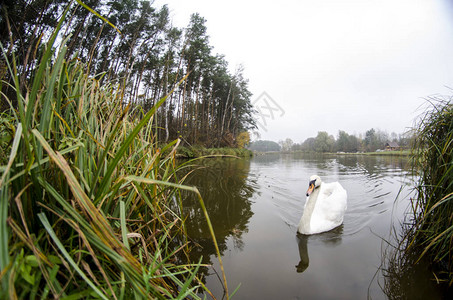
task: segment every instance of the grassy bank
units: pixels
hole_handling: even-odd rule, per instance
[[[389,151],[371,152],[351,153],[334,153],[332,154],[341,155],[356,155],[375,156],[409,156],[411,155],[411,151],[409,150],[403,150],[401,151]]]
[[[177,150],[176,154],[178,158],[189,158],[212,157],[224,156],[247,157],[253,157],[253,152],[247,149],[243,148],[207,148],[200,146],[187,147],[179,146]]]
[[[0,277],[1,284],[0,298],[40,299],[55,298],[80,299],[137,299],[198,298],[196,288],[210,294],[196,274],[200,264],[187,259],[191,246],[185,229],[180,190],[188,190],[197,194],[218,253],[218,249],[203,201],[197,189],[183,185],[184,174],[177,170],[175,161],[179,140],[158,149],[154,134],[153,115],[166,98],[159,100],[147,114],[138,107],[125,106],[124,90],[111,83],[102,84],[85,73],[86,66],[77,59],[65,58],[67,38],[57,51],[52,47],[58,32],[58,26],[44,50],[30,82],[19,82],[18,70],[12,62],[8,62],[8,70],[14,75],[17,105],[0,115]],[[224,285],[228,296],[226,280],[223,273]],[[22,84],[29,89],[19,89]],[[6,99],[10,104],[14,99]]]

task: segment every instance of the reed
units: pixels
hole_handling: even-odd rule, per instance
[[[413,151],[414,155],[414,165],[420,176],[417,186],[417,196],[412,202],[412,212],[414,223],[412,230],[410,247],[416,246],[421,248],[421,256],[427,256],[432,261],[436,271],[436,277],[440,280],[447,280],[450,286],[453,282],[453,259],[452,255],[453,243],[453,115],[453,104],[450,99],[431,98],[432,108],[426,111],[416,126],[417,130]]]
[[[166,98],[162,99],[146,114],[137,107],[133,109],[124,102],[124,91],[114,84],[102,84],[86,74],[85,65],[78,60],[66,58],[66,38],[56,50],[54,44],[62,22],[61,20],[46,46],[27,92],[21,92],[18,71],[13,61],[7,65],[15,79],[14,84],[18,104],[0,115],[0,276],[1,283],[0,298],[43,299],[49,298],[82,299],[137,299],[198,298],[197,288],[209,293],[196,274],[201,264],[188,261],[189,241],[185,230],[180,190],[190,190],[198,195],[215,244],[215,236],[198,189],[183,185],[184,174],[178,171],[175,160],[179,140],[158,149],[154,134],[153,115]]]

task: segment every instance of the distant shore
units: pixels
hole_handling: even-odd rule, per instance
[[[204,157],[225,156],[250,157],[257,155],[286,154],[320,155],[341,156],[400,156],[407,157],[411,155],[411,150],[391,151],[363,152],[316,152],[294,151],[290,152],[280,151],[269,151],[267,152],[253,151],[243,148],[221,147],[223,148],[207,148],[200,146],[193,146],[191,147],[181,146],[177,148],[177,158],[187,159]]]
[[[379,156],[409,156],[411,155],[411,151],[407,150],[404,150],[400,151],[388,151],[370,152],[366,152],[346,153],[331,153],[329,154],[338,155],[360,155]]]
[[[253,153],[257,155],[274,154],[295,154],[318,155],[329,155],[336,156],[340,155],[355,156],[359,155],[372,156],[409,156],[411,155],[411,151],[407,150],[402,150],[400,151],[389,151],[367,152],[323,152],[325,153],[319,152],[308,152],[300,151],[286,152],[282,151],[278,152],[279,151],[271,152],[255,152]]]

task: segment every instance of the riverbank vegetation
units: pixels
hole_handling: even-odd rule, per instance
[[[244,158],[253,156],[253,152],[251,150],[243,148],[234,148],[230,147],[218,148],[206,148],[198,146],[188,147],[181,146],[177,148],[176,157],[181,158],[199,158],[220,157],[225,156],[242,157]]]
[[[395,230],[386,250],[383,254],[383,264],[382,269],[385,280],[383,287],[386,294],[390,299],[399,298],[409,299],[420,297],[413,293],[416,286],[423,286],[436,299],[450,299],[453,295],[453,259],[452,255],[453,243],[453,227],[452,223],[453,209],[453,166],[453,104],[450,99],[435,97],[430,97],[428,102],[432,105],[418,121],[415,127],[416,133],[416,138],[412,147],[412,161],[413,171],[416,176],[414,196],[410,198],[410,206],[402,226],[402,231]]]
[[[453,103],[449,100],[435,98],[431,99],[433,106],[420,120],[417,126],[417,138],[414,145],[414,166],[420,177],[416,187],[417,191],[417,197],[413,199],[411,216],[413,223],[408,232],[408,237],[410,241],[409,247],[419,250],[422,257],[426,257],[432,262],[436,279],[440,281],[446,281],[450,287],[453,283],[453,259],[452,255],[453,243],[453,227],[452,222],[453,208]]]
[[[63,1],[47,2],[31,1],[2,7],[1,65],[0,168],[0,298],[38,299],[55,298],[80,299],[136,299],[199,298],[201,293],[210,294],[198,272],[203,263],[191,261],[189,253],[196,245],[190,242],[184,222],[182,190],[193,192],[198,200],[219,260],[223,285],[228,299],[228,288],[215,236],[201,196],[197,189],[183,184],[186,177],[184,166],[176,164],[177,150],[189,129],[165,135],[165,120],[179,123],[194,117],[189,107],[195,108],[193,84],[199,84],[201,97],[201,82],[193,83],[206,77],[195,77],[198,59],[182,60],[180,70],[170,69],[171,50],[163,35],[170,32],[159,27],[159,20],[168,25],[164,8],[158,12],[142,1],[112,2],[92,1],[93,7],[107,14],[109,21],[90,8]],[[209,116],[218,138],[214,141],[220,146],[225,137],[251,124],[236,120],[237,99],[247,100],[236,95],[235,85],[246,82],[229,76],[225,65],[223,82],[227,97],[213,94],[210,109],[219,116]],[[162,68],[148,69],[143,65],[158,63],[154,46],[160,49]],[[215,80],[210,85],[212,94],[223,91],[214,88]],[[214,108],[222,103],[227,113]],[[158,74],[171,79],[165,82]],[[186,46],[195,42],[186,39]]]

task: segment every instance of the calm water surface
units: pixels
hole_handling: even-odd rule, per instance
[[[220,247],[230,292],[241,285],[233,299],[387,299],[381,288],[385,283],[380,271],[383,249],[387,246],[383,239],[388,239],[391,229],[398,229],[408,202],[413,182],[407,159],[399,157],[369,156],[333,156],[329,157],[286,155],[275,154],[255,157],[249,160],[241,159],[207,159],[200,162],[201,167],[192,174],[187,183],[198,187],[204,198]],[[314,174],[320,175],[325,182],[339,181],[348,192],[348,206],[342,226],[330,232],[306,237],[297,235],[297,225],[302,214],[309,177]],[[220,278],[221,272],[203,215],[196,200],[188,197],[184,203],[184,211],[186,215],[189,234],[199,246],[191,253],[197,261],[202,254],[204,263],[214,265],[203,269],[207,286],[218,299],[222,298],[224,290]],[[430,300],[434,295],[429,291]],[[420,291],[422,298],[425,291]]]

